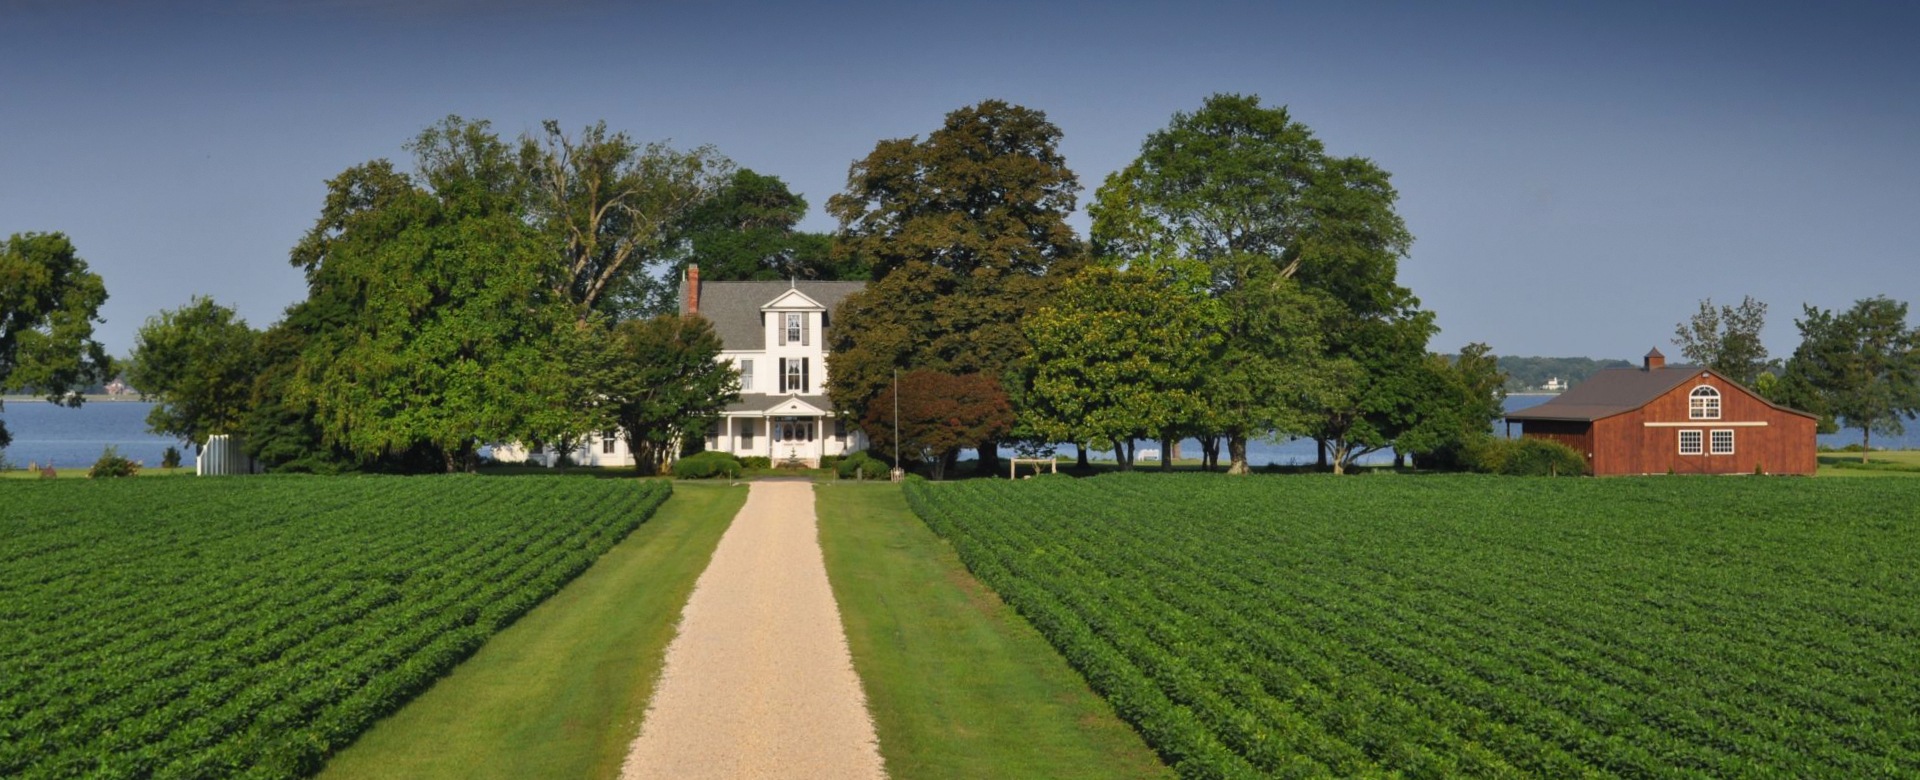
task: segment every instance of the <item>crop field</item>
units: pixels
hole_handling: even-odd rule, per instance
[[[952,542],[967,566],[1031,621],[1183,777],[1449,776],[1836,777],[1920,776],[1920,481],[1767,478],[1529,479],[1470,476],[1261,477],[1121,474],[1093,478],[907,485],[908,500],[932,528]]]
[[[0,487],[0,777],[292,777],[312,773],[325,758],[472,654],[487,638],[557,590],[647,518],[671,492],[666,482],[552,478],[250,478],[26,482]]]

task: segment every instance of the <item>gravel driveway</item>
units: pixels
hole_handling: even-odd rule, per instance
[[[623,770],[623,778],[885,778],[861,685],[853,670],[838,609],[830,591],[819,543],[810,482],[755,482],[746,503],[720,541],[709,567],[703,572],[682,615],[679,632],[667,649],[662,678]]]

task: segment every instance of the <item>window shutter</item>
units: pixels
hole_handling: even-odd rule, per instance
[[[778,358],[778,392],[783,394],[787,392],[787,358]]]
[[[811,319],[810,315],[801,314],[801,345],[806,346],[810,345],[810,329]]]
[[[775,318],[777,334],[777,345],[784,346],[787,344],[787,337],[786,320],[784,314],[776,314]]]
[[[809,368],[810,358],[800,358],[801,364],[801,386],[799,390],[803,394],[809,392],[810,384]]]

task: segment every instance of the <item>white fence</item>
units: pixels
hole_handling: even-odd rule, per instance
[[[246,455],[240,438],[228,435],[212,435],[201,448],[196,460],[196,474],[200,476],[240,475],[259,473],[263,470],[253,459]]]

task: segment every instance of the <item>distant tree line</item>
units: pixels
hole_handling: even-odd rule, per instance
[[[1635,364],[1623,359],[1598,359],[1583,357],[1543,357],[1499,356],[1497,367],[1508,376],[1504,386],[1508,392],[1523,392],[1542,389],[1550,379],[1558,379],[1567,386],[1575,385],[1603,369],[1621,367],[1631,367]]]

